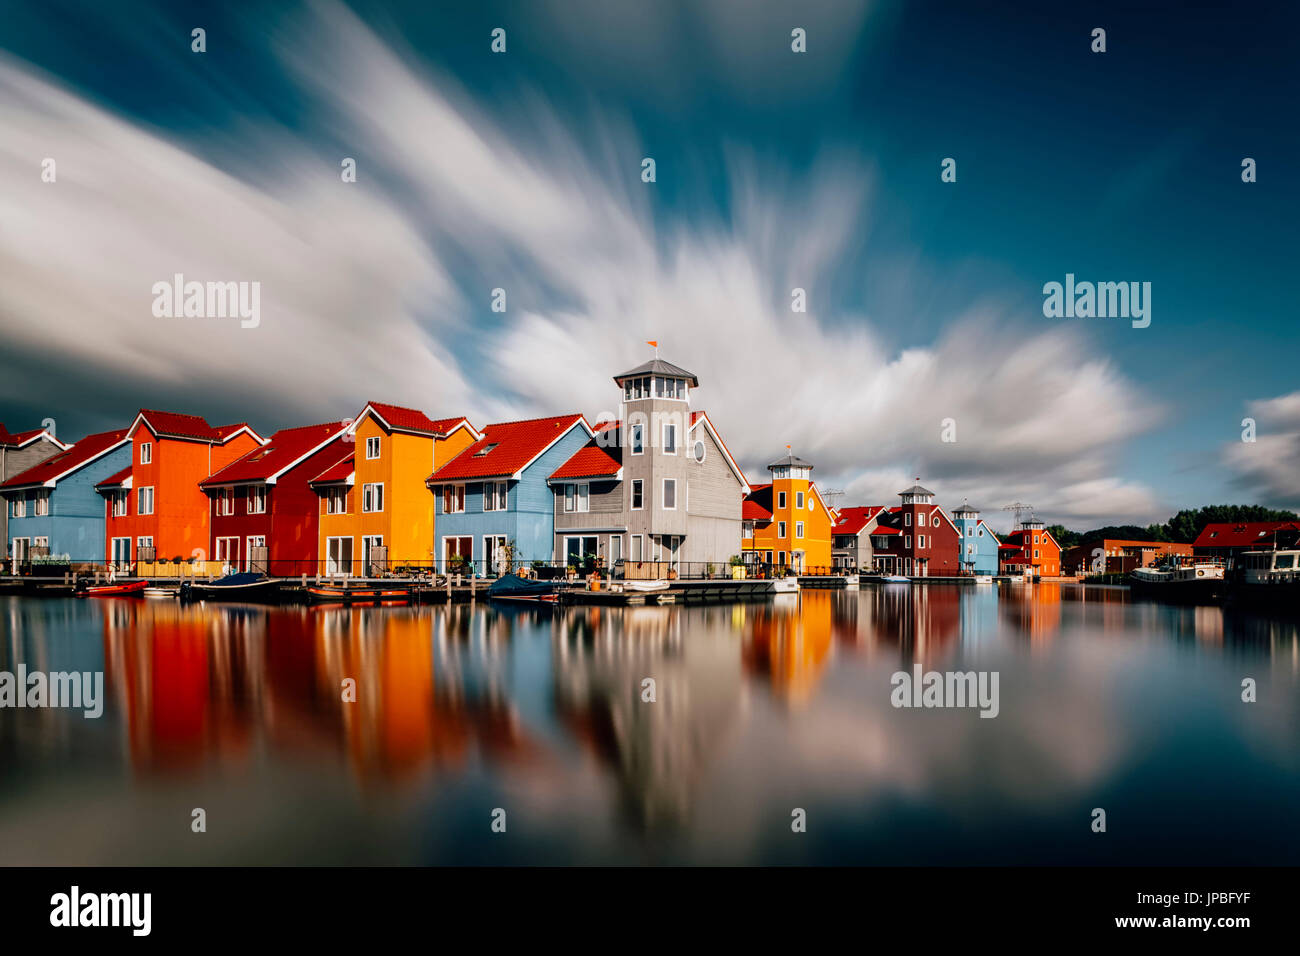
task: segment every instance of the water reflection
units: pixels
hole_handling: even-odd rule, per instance
[[[1126,791],[1148,760],[1165,761],[1171,787],[1188,773],[1187,729],[1215,726],[1217,759],[1265,776],[1278,799],[1300,796],[1297,682],[1300,636],[1295,620],[1226,610],[1134,603],[1123,590],[1040,585],[993,588],[883,587],[854,593],[813,591],[770,603],[709,607],[586,608],[546,613],[482,607],[351,609],[275,608],[159,602],[6,599],[0,606],[0,670],[104,670],[109,704],[100,722],[61,711],[0,711],[0,796],[11,804],[0,844],[44,798],[40,787],[63,788],[40,812],[75,814],[96,804],[96,784],[127,768],[138,792],[222,779],[253,802],[276,794],[278,773],[292,771],[321,788],[318,813],[361,820],[394,838],[413,827],[433,827],[440,844],[417,859],[476,859],[481,847],[457,844],[420,815],[437,798],[468,814],[484,800],[522,803],[530,816],[530,861],[557,859],[553,840],[573,837],[566,854],[592,862],[617,858],[629,836],[673,849],[675,859],[736,861],[839,858],[847,846],[877,846],[904,805],[907,820],[951,820],[1009,800],[1042,820]],[[888,675],[916,661],[928,669],[1000,669],[1004,712],[994,721],[969,720],[974,714],[899,712],[888,706]],[[791,805],[820,806],[845,829],[833,847],[812,838],[796,848],[774,849],[757,835]],[[932,862],[967,862],[985,843],[960,830],[957,841],[931,847]],[[408,794],[410,816],[383,820],[365,797]],[[1247,710],[1235,698],[1243,674],[1260,682],[1260,703]],[[1285,855],[1297,850],[1293,839],[1269,844]],[[655,701],[642,699],[645,679],[654,680]],[[72,779],[90,782],[73,796],[65,784]],[[355,681],[355,703],[344,699],[347,681]],[[279,860],[271,846],[253,860]]]

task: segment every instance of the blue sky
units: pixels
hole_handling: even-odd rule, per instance
[[[887,501],[919,473],[950,507],[968,498],[990,511],[1018,499],[1071,526],[1163,519],[1179,507],[1230,500],[1300,506],[1300,383],[1293,281],[1300,199],[1296,173],[1297,15],[1287,6],[1182,10],[1180,5],[1022,5],[974,11],[962,3],[618,3],[562,0],[524,4],[117,4],[95,11],[58,3],[15,5],[0,36],[0,103],[9,137],[0,152],[0,204],[11,227],[0,232],[0,420],[16,431],[53,416],[63,438],[126,421],[143,404],[274,427],[347,416],[371,397],[486,421],[571,410],[597,415],[617,402],[609,376],[645,358],[647,337],[703,379],[699,398],[753,479],[790,442],[850,504]],[[262,325],[152,317],[150,285],[178,271],[190,278],[262,282]],[[1093,281],[1150,281],[1152,325],[1137,330],[1121,319],[1045,319],[1041,286],[1070,274]],[[358,182],[340,182],[341,157],[358,160]],[[807,290],[808,313],[790,313],[791,288]],[[58,182],[40,182],[42,158],[58,160]],[[507,30],[507,53],[489,52],[492,28]],[[807,30],[807,54],[790,51],[791,28]],[[207,53],[190,51],[192,27],[207,29]],[[1090,52],[1092,28],[1107,29],[1107,53]],[[1258,182],[1241,182],[1242,157],[1258,161]],[[940,182],[942,158],[957,160],[957,183]],[[1257,418],[1257,442],[1240,442],[1244,416]],[[492,288],[507,289],[506,313],[489,310]],[[657,182],[639,180],[644,156],[655,158]],[[940,441],[942,419],[955,419],[957,442]]]

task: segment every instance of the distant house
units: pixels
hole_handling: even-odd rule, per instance
[[[131,452],[126,428],[87,436],[62,451],[5,481],[0,487],[11,517],[9,528],[13,536],[11,552],[15,566],[30,556],[66,556],[70,562],[99,562],[103,560],[105,533],[105,504],[95,489],[96,483],[130,464]]]
[[[772,565],[797,573],[826,572],[833,568],[832,540],[835,515],[825,503],[811,476],[812,464],[790,453],[767,465],[773,481],[769,484],[755,487],[745,497],[743,508],[742,555],[749,564]]]
[[[1021,528],[1012,532],[1005,537],[999,549],[1000,574],[1023,575],[1034,577],[1054,577],[1060,575],[1060,546],[1041,521],[1030,520],[1023,523]]]
[[[1123,539],[1090,538],[1064,551],[1061,558],[1062,572],[1067,575],[1084,575],[1092,573],[1127,573],[1136,568],[1159,565],[1165,557],[1170,555],[1189,556],[1193,554],[1193,546],[1189,544]]]
[[[963,572],[978,575],[995,575],[999,573],[999,548],[1001,543],[988,525],[980,518],[980,510],[965,503],[953,512],[953,519],[959,538],[960,565]]]
[[[934,503],[934,493],[918,484],[899,493],[901,505],[875,515],[876,527],[870,531],[874,566],[882,572],[912,576],[952,576],[961,573],[959,558],[957,528],[952,518],[939,506]]]
[[[834,568],[852,571],[870,570],[874,565],[874,554],[871,542],[871,533],[877,526],[877,518],[885,509],[881,506],[849,506],[837,510],[838,520],[833,529],[832,550]]]
[[[47,429],[36,429],[15,433],[10,433],[4,425],[0,423],[0,482],[6,481],[58,453],[67,450],[69,446],[59,440]],[[8,531],[8,521],[12,505],[8,508],[0,509],[0,540],[9,554],[18,557],[14,549],[23,545],[11,541]]]
[[[1230,562],[1243,552],[1272,549],[1276,545],[1280,547],[1295,547],[1300,545],[1300,521],[1268,521],[1264,522],[1232,522],[1207,524],[1192,544],[1193,552],[1198,557],[1212,557],[1225,559]]]
[[[554,500],[555,556],[576,568],[595,563],[622,570],[624,578],[665,578],[670,571],[700,573],[712,565],[719,571],[740,551],[742,497],[750,486],[706,412],[690,408],[699,381],[695,374],[657,357],[613,378],[622,393],[619,419],[596,424],[592,438],[548,477]]]
[[[210,558],[211,503],[199,484],[209,475],[265,442],[247,423],[213,426],[199,416],[154,410],[142,409],[127,432],[132,444],[131,462],[123,469],[97,483],[96,490],[107,499],[104,551],[105,560],[123,568],[142,562],[167,561],[179,557],[187,561]],[[136,573],[152,573],[138,567]]]
[[[517,565],[539,560],[552,561],[555,544],[555,500],[548,478],[585,445],[594,434],[584,417],[577,413],[559,416],[487,425],[478,440],[426,478],[437,508],[436,527],[439,568],[454,568],[472,563],[478,573],[501,572],[512,561]]]
[[[433,500],[425,483],[427,477],[482,437],[464,416],[433,419],[420,410],[379,402],[368,402],[354,420],[346,437],[351,440],[353,454],[326,468],[309,480],[319,507],[317,551],[325,574],[371,574],[402,564],[428,565],[436,559],[438,539]]]
[[[266,442],[202,481],[201,486],[213,501],[209,554],[235,568],[280,576],[319,573],[319,498],[309,483],[321,471],[351,457],[354,447],[348,434],[349,421],[282,429]]]

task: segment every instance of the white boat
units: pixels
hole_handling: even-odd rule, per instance
[[[884,583],[899,583],[910,584],[910,578],[903,575],[882,575],[881,580]]]
[[[628,592],[644,593],[661,591],[665,590],[670,586],[667,580],[657,579],[659,580],[625,580],[622,584],[623,591]]]
[[[1237,557],[1231,576],[1230,586],[1232,598],[1243,603],[1263,603],[1283,606],[1293,610],[1300,606],[1300,549],[1275,549],[1270,551],[1248,552]]]
[[[989,575],[976,575],[973,582],[978,585],[993,585],[993,576]]]
[[[144,588],[142,593],[145,598],[160,599],[171,599],[179,597],[179,587],[153,586]]]
[[[845,590],[855,590],[859,589],[859,576],[856,574],[850,574],[845,576]]]
[[[773,593],[781,594],[794,593],[798,592],[800,588],[797,577],[791,576],[773,579],[769,590]]]
[[[1190,558],[1170,555],[1160,566],[1136,568],[1129,574],[1128,582],[1132,594],[1170,600],[1214,600],[1223,596],[1226,590],[1225,567],[1221,561]]]

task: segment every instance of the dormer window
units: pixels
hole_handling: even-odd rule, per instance
[[[489,443],[474,454],[474,457],[484,457],[493,451],[500,443]]]

